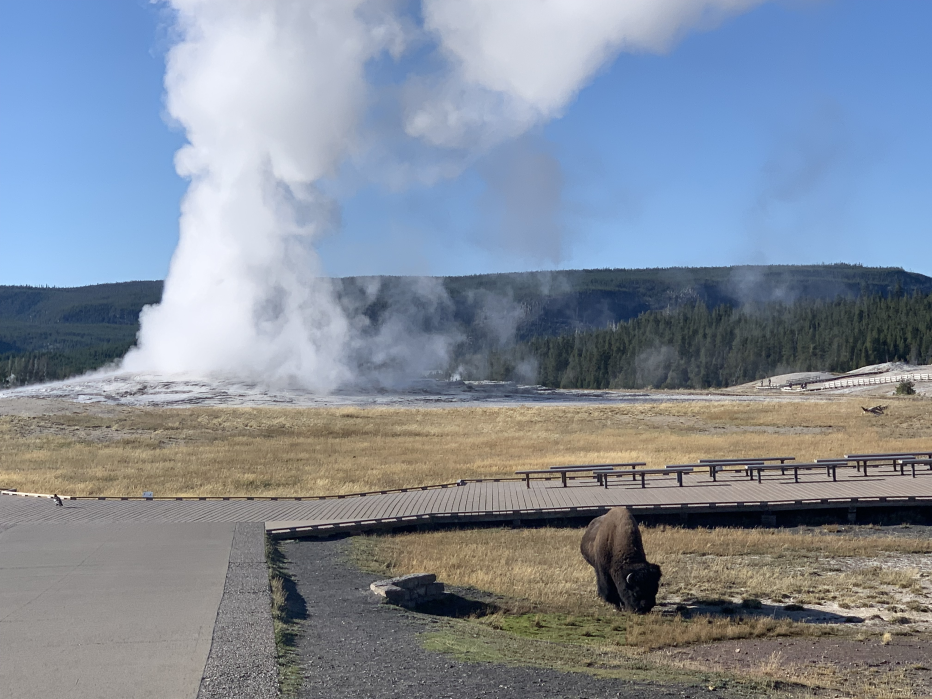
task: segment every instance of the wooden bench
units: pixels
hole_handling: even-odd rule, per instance
[[[723,464],[733,463],[737,464],[779,461],[782,464],[788,461],[795,461],[795,457],[791,456],[778,456],[774,457],[758,457],[736,458],[727,458],[699,459],[700,464],[710,463]]]
[[[795,457],[789,456],[775,456],[771,457],[756,457],[740,458],[718,459],[700,459],[698,463],[705,464],[710,464],[733,465],[738,466],[779,461],[781,465],[789,461],[795,461]],[[715,474],[710,472],[710,474],[716,481]]]
[[[741,459],[719,460],[708,459],[698,461],[702,468],[708,467],[710,476],[712,480],[717,482],[717,473],[725,471],[733,471],[737,473],[746,473],[744,466],[750,465],[765,464],[764,460],[760,459]],[[684,464],[681,466],[686,466],[690,464]]]
[[[765,471],[775,470],[779,469],[782,475],[786,470],[792,469],[794,473],[794,482],[799,483],[799,470],[826,469],[826,476],[831,476],[833,481],[837,481],[837,467],[847,465],[847,461],[830,461],[824,460],[819,462],[807,463],[777,464],[767,464],[747,465],[746,468],[752,481],[756,472],[757,476],[757,481],[762,483],[762,473]]]
[[[932,468],[932,458],[926,458],[924,459],[905,459],[899,460],[900,470],[901,474],[905,475],[905,467],[907,466],[911,467],[912,473],[912,477],[916,478],[916,465],[926,465],[930,471]]]
[[[601,485],[602,477],[601,473],[606,470],[610,471],[619,467],[624,467],[632,469],[632,470],[638,466],[646,465],[646,462],[626,462],[624,463],[585,465],[579,465],[557,466],[546,469],[536,469],[516,471],[515,474],[524,476],[527,488],[530,488],[530,481],[531,475],[547,475],[560,474],[563,487],[568,487],[568,474],[572,474],[592,472],[598,483]]]
[[[601,471],[605,469],[616,469],[620,468],[633,469],[640,466],[646,466],[646,462],[622,462],[624,463],[584,465],[556,466],[549,467],[548,471],[553,471],[557,472],[565,470],[571,472],[579,471],[583,472],[592,471]],[[601,474],[597,472],[596,477],[597,482],[601,485]]]
[[[908,459],[932,458],[932,450],[929,451],[923,451],[896,453],[864,454],[849,454],[844,457],[848,460],[855,462],[857,471],[862,472],[862,475],[867,476],[868,468],[869,465],[880,466],[889,464],[893,467],[895,471],[900,470],[897,464],[897,460]]]
[[[607,469],[601,472],[604,487],[608,489],[608,480],[610,476],[624,476],[631,475],[633,480],[640,478],[642,488],[646,487],[646,475],[676,474],[678,486],[683,486],[683,475],[695,471],[695,465],[684,465],[682,466],[671,466],[662,468],[642,469],[634,469],[629,472],[611,470]]]

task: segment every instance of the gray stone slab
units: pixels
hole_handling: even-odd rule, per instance
[[[0,532],[0,695],[5,699],[68,697],[72,699],[195,699],[210,648],[215,621],[226,578],[234,527],[232,523],[146,524],[48,524],[22,523]]]

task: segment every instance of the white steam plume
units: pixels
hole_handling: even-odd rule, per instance
[[[419,104],[410,111],[406,132],[438,146],[464,148],[487,147],[522,133],[535,123],[557,117],[599,69],[620,52],[665,52],[690,28],[712,28],[727,17],[759,4],[764,0],[422,0],[426,28],[438,36],[441,49],[450,59],[451,72],[422,86]]]
[[[397,59],[409,43],[433,42],[444,69],[408,78],[402,87],[405,113],[397,138],[408,138],[439,151],[458,150],[474,157],[560,113],[601,66],[621,51],[663,51],[691,27],[707,27],[761,0],[422,0],[423,27],[417,27],[400,3],[384,0],[167,0],[175,13],[178,41],[168,54],[165,80],[167,113],[185,129],[189,143],[176,155],[176,169],[191,182],[182,205],[179,244],[173,258],[161,303],[143,310],[138,346],[124,360],[125,370],[204,375],[217,374],[328,391],[348,381],[362,365],[377,371],[386,364],[438,362],[450,343],[435,337],[426,341],[404,323],[389,318],[377,334],[357,315],[348,316],[337,300],[331,282],[323,278],[313,243],[338,226],[338,206],[318,188],[349,156],[366,163],[357,126],[375,96],[365,77],[366,63],[386,52]],[[442,290],[432,286],[412,294],[442,296]],[[405,342],[421,351],[411,356]]]
[[[138,350],[126,356],[125,369],[198,374],[217,373],[330,390],[349,377],[343,359],[351,328],[335,300],[329,283],[322,279],[313,241],[333,226],[334,207],[313,185],[333,172],[346,151],[367,92],[362,70],[368,60],[385,47],[399,48],[400,29],[383,14],[379,23],[361,21],[358,1],[322,2],[259,0],[172,0],[181,39],[168,55],[165,83],[168,113],[185,128],[189,142],[176,156],[177,171],[192,181],[182,206],[179,244],[172,261],[161,304],[143,311]]]

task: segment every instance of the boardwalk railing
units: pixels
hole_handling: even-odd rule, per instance
[[[856,376],[823,381],[805,382],[805,388],[802,388],[803,384],[798,384],[794,386],[784,387],[784,390],[790,390],[794,388],[810,391],[865,386],[892,384],[898,384],[904,381],[932,381],[932,373],[911,373],[904,374],[873,376]]]
[[[439,489],[461,486],[471,483],[516,481],[520,478],[502,476],[504,477],[461,479],[453,483],[434,484],[402,488],[341,494],[298,496],[149,496],[145,495],[135,496],[121,496],[65,495],[59,496],[64,500],[131,501],[303,501],[334,500]],[[12,489],[0,489],[0,494],[44,498],[51,498],[52,494],[25,493]]]

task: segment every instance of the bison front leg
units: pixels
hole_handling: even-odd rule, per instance
[[[610,574],[606,571],[596,566],[597,588],[598,595],[605,601],[617,607],[620,605],[621,601],[615,582]]]

